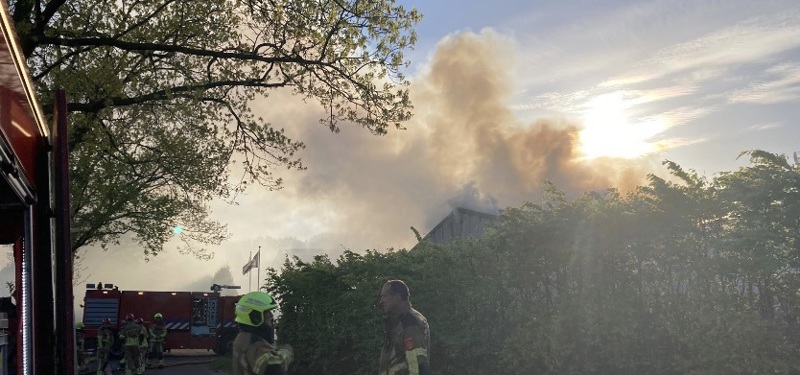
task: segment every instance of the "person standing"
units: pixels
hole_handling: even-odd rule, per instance
[[[164,350],[164,346],[167,330],[163,321],[163,317],[161,313],[156,313],[154,316],[154,323],[150,330],[152,353],[153,357],[158,358],[159,362],[157,367],[162,370],[164,366],[163,354]]]
[[[85,338],[84,331],[85,325],[81,322],[76,323],[76,345],[77,363],[79,370],[83,370],[85,363],[84,353],[85,347]]]
[[[108,361],[109,353],[113,343],[113,335],[111,329],[111,319],[105,318],[98,332],[97,339],[97,355],[96,359],[97,365],[96,374],[100,375],[104,374]]]
[[[293,359],[293,349],[288,345],[274,346],[273,311],[278,305],[269,294],[259,291],[254,291],[242,296],[236,305],[235,314],[235,320],[239,325],[240,331],[234,340],[232,351],[232,375],[287,375],[288,367]]]
[[[382,288],[380,298],[380,305],[385,314],[384,327],[384,336],[379,365],[379,375],[431,375],[431,370],[429,355],[430,341],[430,331],[428,323],[425,317],[411,306],[409,288],[402,280],[391,280],[386,282]]]
[[[134,370],[139,375],[144,374],[140,369],[140,344],[142,337],[142,327],[135,322],[133,313],[126,316],[126,322],[120,331],[119,337],[123,340],[124,347],[126,375],[133,375]]]
[[[138,374],[142,374],[145,370],[147,366],[148,357],[149,339],[149,332],[145,325],[143,318],[139,318],[137,321],[141,331],[139,345],[139,358]]]

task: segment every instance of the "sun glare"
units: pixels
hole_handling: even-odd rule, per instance
[[[590,159],[606,157],[632,159],[657,151],[657,146],[655,142],[650,142],[651,138],[664,130],[664,123],[656,119],[632,124],[626,113],[632,104],[626,100],[622,92],[617,92],[597,96],[585,104],[586,110],[583,117],[584,128],[579,135],[580,147],[585,158]]]

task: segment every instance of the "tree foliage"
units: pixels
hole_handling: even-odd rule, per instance
[[[288,259],[281,272],[271,271],[266,285],[280,300],[279,337],[297,349],[296,374],[344,373],[367,374],[376,372],[382,334],[381,313],[375,304],[383,281],[402,278],[410,285],[412,303],[430,320],[432,336],[432,365],[438,374],[733,374],[800,373],[798,330],[800,277],[798,259],[800,252],[800,166],[788,164],[783,156],[755,150],[748,153],[752,165],[708,179],[669,161],[665,162],[673,178],[650,177],[649,184],[624,197],[611,190],[569,199],[552,184],[547,184],[545,201],[505,210],[486,238],[441,245],[422,242],[410,251],[346,253],[335,262],[321,256],[311,263]]]
[[[74,226],[73,249],[92,244],[107,245],[130,233],[143,245],[146,254],[156,254],[168,238],[173,224],[185,226],[184,238],[213,244],[225,236],[224,226],[207,218],[207,202],[214,197],[228,198],[254,181],[272,189],[282,186],[275,167],[304,168],[296,152],[305,147],[301,141],[288,138],[282,126],[274,126],[253,113],[254,101],[281,87],[306,100],[317,101],[327,114],[319,121],[336,132],[341,121],[357,124],[378,135],[410,118],[410,105],[403,69],[407,63],[403,54],[417,39],[413,29],[421,15],[387,0],[234,0],[212,1],[170,0],[10,0],[10,6],[23,49],[42,98],[50,98],[54,89],[63,88],[68,93]]]

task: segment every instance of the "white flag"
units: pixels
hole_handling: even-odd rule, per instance
[[[245,264],[243,268],[243,275],[248,273],[252,268],[259,268],[260,264],[260,250],[256,255]]]

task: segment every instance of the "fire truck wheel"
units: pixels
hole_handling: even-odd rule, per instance
[[[226,334],[220,338],[214,351],[218,355],[226,355],[231,353],[234,339],[235,339],[235,334]]]

